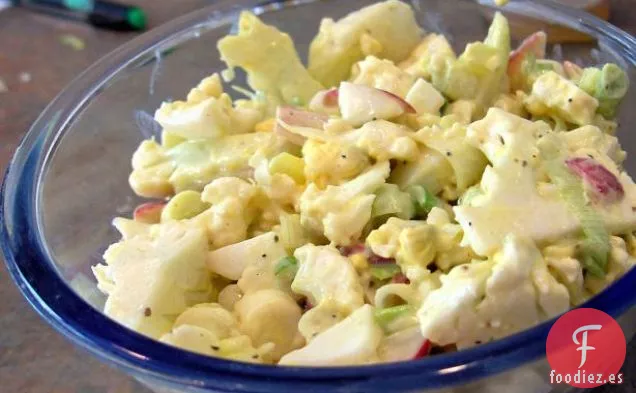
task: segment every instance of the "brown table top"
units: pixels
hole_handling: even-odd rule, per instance
[[[0,94],[0,173],[3,173],[20,139],[40,112],[55,95],[82,70],[119,45],[136,36],[134,33],[117,33],[94,29],[85,25],[13,8],[0,13],[0,75],[10,91]],[[0,262],[0,392],[21,393],[147,393],[147,390],[122,373],[109,367],[74,347],[60,335],[51,329],[29,306],[8,277],[4,263]],[[204,0],[155,1],[149,0],[128,0],[129,4],[141,5],[148,14],[150,27],[153,27],[208,3]],[[636,35],[636,8],[631,0],[614,0],[612,23]],[[71,34],[81,38],[86,43],[85,50],[77,51],[60,43],[60,35]],[[620,387],[605,388],[603,392],[636,392],[636,376],[632,372],[625,384]],[[636,349],[632,341],[630,366],[624,369],[635,370]]]

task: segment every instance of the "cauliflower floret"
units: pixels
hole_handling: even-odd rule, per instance
[[[377,350],[383,336],[382,330],[375,321],[373,307],[369,305],[363,305],[344,320],[318,335],[305,347],[291,352],[283,357],[279,364],[284,365],[327,366],[365,364],[378,362]]]
[[[194,352],[207,355],[257,363],[270,362],[274,360],[271,355],[274,343],[267,343],[255,348],[249,336],[241,334],[236,320],[232,314],[216,303],[200,304],[186,310],[178,317],[170,333],[164,335],[159,339],[164,343]]]
[[[175,165],[171,161],[166,149],[153,140],[145,140],[139,146],[132,156],[132,165],[133,171],[129,178],[129,183],[134,192],[142,197],[157,198],[163,198],[171,195],[175,192],[173,186],[170,182],[170,177],[173,173],[175,169]]]
[[[250,166],[254,168],[254,179],[264,192],[267,197],[275,206],[269,207],[274,210],[285,209],[292,209],[297,210],[300,196],[304,190],[303,186],[288,175],[283,173],[272,173],[271,168],[271,160],[268,160],[266,156],[260,153],[256,153],[249,161]]]
[[[573,305],[582,303],[588,296],[584,287],[584,277],[582,264],[576,258],[576,253],[577,241],[573,240],[569,240],[545,247],[542,252],[548,266],[553,274],[559,282],[566,286],[569,292],[571,301]]]
[[[341,245],[347,245],[359,238],[365,226],[371,217],[372,204],[375,198],[374,191],[384,183],[390,172],[389,162],[383,162],[375,165],[354,179],[339,186],[328,186],[323,191],[313,183],[308,186],[301,197],[300,204],[301,221],[304,226],[324,235],[332,242]]]
[[[132,161],[133,170],[129,178],[129,182],[133,190],[140,196],[155,198],[164,198],[185,190],[201,191],[203,187],[218,177],[227,176],[249,177],[252,170],[248,164],[250,158],[258,152],[270,157],[286,149],[288,145],[284,138],[270,132],[254,133],[222,136],[213,140],[194,140],[182,141],[169,148],[161,145],[152,140],[143,141],[134,154]]]
[[[378,161],[393,159],[405,161],[413,161],[419,156],[419,150],[417,144],[410,136],[411,132],[408,128],[383,120],[377,120],[366,123],[360,128],[343,135],[343,140],[354,142],[356,146],[365,152],[371,157]]]
[[[316,184],[318,187],[323,188],[327,185],[339,185],[344,181],[349,180],[358,175],[364,170],[370,166],[370,161],[366,154],[355,146],[341,144],[334,141],[320,142],[313,140],[308,140],[303,146],[302,151],[305,164],[304,170],[304,174],[307,180]]]
[[[251,202],[259,191],[257,186],[239,178],[226,177],[215,180],[204,188],[201,199],[211,204],[210,208],[195,218],[204,222],[207,228],[208,236],[210,242],[214,248],[218,248],[245,240],[247,236],[247,230],[250,224],[254,220],[257,211]]]
[[[598,294],[626,273],[636,265],[636,259],[628,253],[625,241],[621,237],[613,236],[610,239],[611,250],[609,256],[607,271],[606,275],[601,279],[589,274],[585,277],[585,288],[594,294]]]
[[[280,290],[272,289],[264,289],[246,295],[236,303],[234,309],[240,325],[240,330],[249,336],[254,344],[258,346],[273,343],[274,347],[269,355],[276,361],[286,353],[301,346],[304,341],[298,331],[298,323],[301,317],[301,309],[291,297]]]
[[[552,114],[562,118],[568,122],[580,125],[584,125],[592,123],[599,104],[597,99],[593,97],[580,88],[573,82],[553,71],[549,71],[542,74],[534,83],[532,87],[532,91],[525,101],[526,108],[531,114],[539,116]]]
[[[385,258],[394,258],[406,276],[413,282],[419,281],[429,274],[427,267],[435,258],[436,254],[435,239],[435,229],[422,221],[408,221],[392,217],[383,225],[370,233],[365,242],[374,253]]]
[[[363,290],[356,271],[347,258],[341,255],[337,249],[332,246],[316,246],[309,244],[295,250],[294,256],[299,260],[299,268],[292,283],[292,290],[296,293],[306,296],[313,308],[303,315],[299,323],[299,329],[308,342],[317,334],[333,325],[364,304]]]
[[[211,138],[227,134],[244,133],[252,131],[256,123],[263,119],[263,111],[253,108],[233,108],[231,97],[223,92],[218,74],[214,74],[204,79],[194,88],[190,91],[185,101],[164,102],[155,113],[155,119],[163,127],[165,132],[188,139]]]
[[[374,253],[386,258],[395,258],[405,275],[413,282],[418,282],[427,277],[429,272],[427,266],[433,262],[442,270],[446,271],[455,265],[468,262],[475,256],[469,248],[461,246],[462,231],[460,226],[451,222],[447,212],[440,208],[434,207],[426,221],[407,221],[392,217],[383,225],[369,234],[366,242]]]
[[[542,321],[565,311],[570,307],[568,290],[551,275],[539,251],[530,239],[511,236],[506,239],[502,249],[490,261],[475,262],[454,267],[448,274],[441,277],[442,285],[427,296],[417,312],[422,334],[438,345],[456,344],[460,348],[469,347],[479,343],[506,336],[535,325]]]
[[[104,308],[105,315],[142,334],[156,338],[169,331],[175,317],[193,304],[207,301],[212,291],[210,274],[205,265],[207,246],[204,227],[177,221],[172,221],[167,223],[152,225],[145,231],[122,240],[110,246],[104,254],[105,265],[97,265],[92,268],[100,283],[99,287],[109,295]]]
[[[465,190],[479,181],[486,166],[487,160],[483,153],[467,142],[467,132],[466,127],[457,123],[452,126],[445,129],[439,126],[425,127],[416,133],[416,139],[427,146],[427,147],[436,151],[451,165],[454,176],[452,176],[457,193],[461,194]]]
[[[457,58],[450,44],[443,35],[431,33],[425,36],[419,44],[414,49],[406,60],[399,63],[399,67],[410,74],[430,81],[432,77],[431,70],[434,64],[446,63],[446,60],[453,61]]]
[[[393,61],[400,61],[407,57],[410,52],[417,44],[420,38],[420,31],[411,8],[405,3],[394,0],[390,0],[368,6],[350,14],[338,21],[328,18],[321,20],[319,32],[311,43],[309,54],[309,72],[327,87],[333,86],[347,78],[353,65],[358,61],[371,54]]]
[[[406,98],[407,94],[416,81],[415,77],[397,67],[392,61],[384,59],[379,59],[374,56],[368,56],[362,61],[355,64],[352,69],[352,76],[351,81],[356,84],[362,84],[366,85],[390,92],[402,98]]]

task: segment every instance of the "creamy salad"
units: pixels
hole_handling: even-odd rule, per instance
[[[597,294],[632,268],[636,260],[636,185],[620,165],[626,157],[615,136],[617,107],[629,87],[626,73],[614,63],[585,68],[572,63],[546,59],[546,34],[537,31],[512,51],[508,21],[497,13],[483,42],[470,43],[458,56],[443,35],[424,32],[418,25],[408,4],[390,0],[361,9],[339,20],[324,18],[310,48],[308,66],[302,63],[289,36],[246,10],[240,15],[237,34],[220,39],[218,48],[229,69],[205,78],[182,101],[164,102],[153,116],[163,129],[161,138],[143,141],[132,157],[131,187],[137,195],[153,199],[136,208],[133,218],[115,218],[114,225],[123,237],[104,253],[104,263],[92,267],[100,289],[107,297],[104,313],[125,326],[167,344],[206,355],[257,363],[315,366],[351,365],[403,361],[479,345],[524,330],[559,314]],[[232,85],[233,70],[239,68],[246,72],[249,89]],[[230,89],[246,95],[244,99],[231,100]]]

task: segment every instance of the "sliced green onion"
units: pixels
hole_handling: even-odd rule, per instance
[[[385,329],[387,329],[389,325],[397,319],[406,316],[415,312],[415,308],[410,305],[399,305],[393,307],[378,309],[375,310],[374,317],[376,322]]]
[[[438,198],[427,190],[425,187],[417,185],[418,186],[408,186],[407,191],[411,196],[412,201],[415,207],[416,216],[425,216],[435,207],[440,206],[440,202]]]
[[[370,270],[369,268],[371,274],[375,279],[383,281],[392,278],[399,273],[401,273],[400,267],[396,264],[379,264],[375,265],[370,265]]]
[[[288,256],[281,259],[276,265],[274,269],[275,276],[279,276],[283,275],[291,278],[295,277],[298,270],[298,260],[292,256]]]
[[[610,251],[610,238],[602,219],[597,213],[589,204],[585,195],[585,190],[581,179],[575,176],[560,160],[556,159],[551,161],[547,164],[548,175],[552,181],[557,187],[561,196],[570,210],[580,221],[583,233],[585,237],[581,249],[580,258],[585,269],[591,274],[600,278],[604,277],[608,260],[608,256]]]

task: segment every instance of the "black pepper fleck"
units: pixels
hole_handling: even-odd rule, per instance
[[[335,319],[338,317],[334,314],[333,314],[330,316],[334,319]]]
[[[276,235],[274,237],[274,242],[279,242],[279,237],[280,236]]]
[[[212,344],[211,349],[215,351],[219,351],[220,349],[220,347],[213,345]]]
[[[262,254],[262,258],[266,258],[267,256],[267,254]]]
[[[468,225],[471,226],[472,226],[472,222],[468,222]]]
[[[475,343],[477,345],[481,344],[482,342],[480,340],[476,340]]]
[[[343,155],[342,153],[341,158],[346,159],[347,157],[344,153]]]
[[[505,145],[505,141],[501,135],[498,136],[498,137],[501,144],[504,145]]]
[[[446,155],[450,157],[451,155],[452,157],[452,154],[449,150],[448,152],[447,150]]]
[[[377,117],[374,117],[373,116],[372,121],[376,121],[377,119]]]
[[[528,165],[528,162],[525,160],[522,161],[522,166],[525,167]]]
[[[571,102],[569,103],[573,102],[573,99],[572,98],[568,98],[568,102]]]
[[[316,332],[312,334],[312,337],[316,337],[318,334],[318,332]]]
[[[149,317],[152,315],[152,311],[150,307],[146,307],[144,310],[144,316]]]
[[[467,265],[462,265],[462,270],[466,271],[470,269],[469,268]]]
[[[594,156],[590,154],[588,154],[588,157],[592,159],[594,159]]]
[[[259,357],[260,356],[256,354],[252,356],[252,359],[258,359]]]

